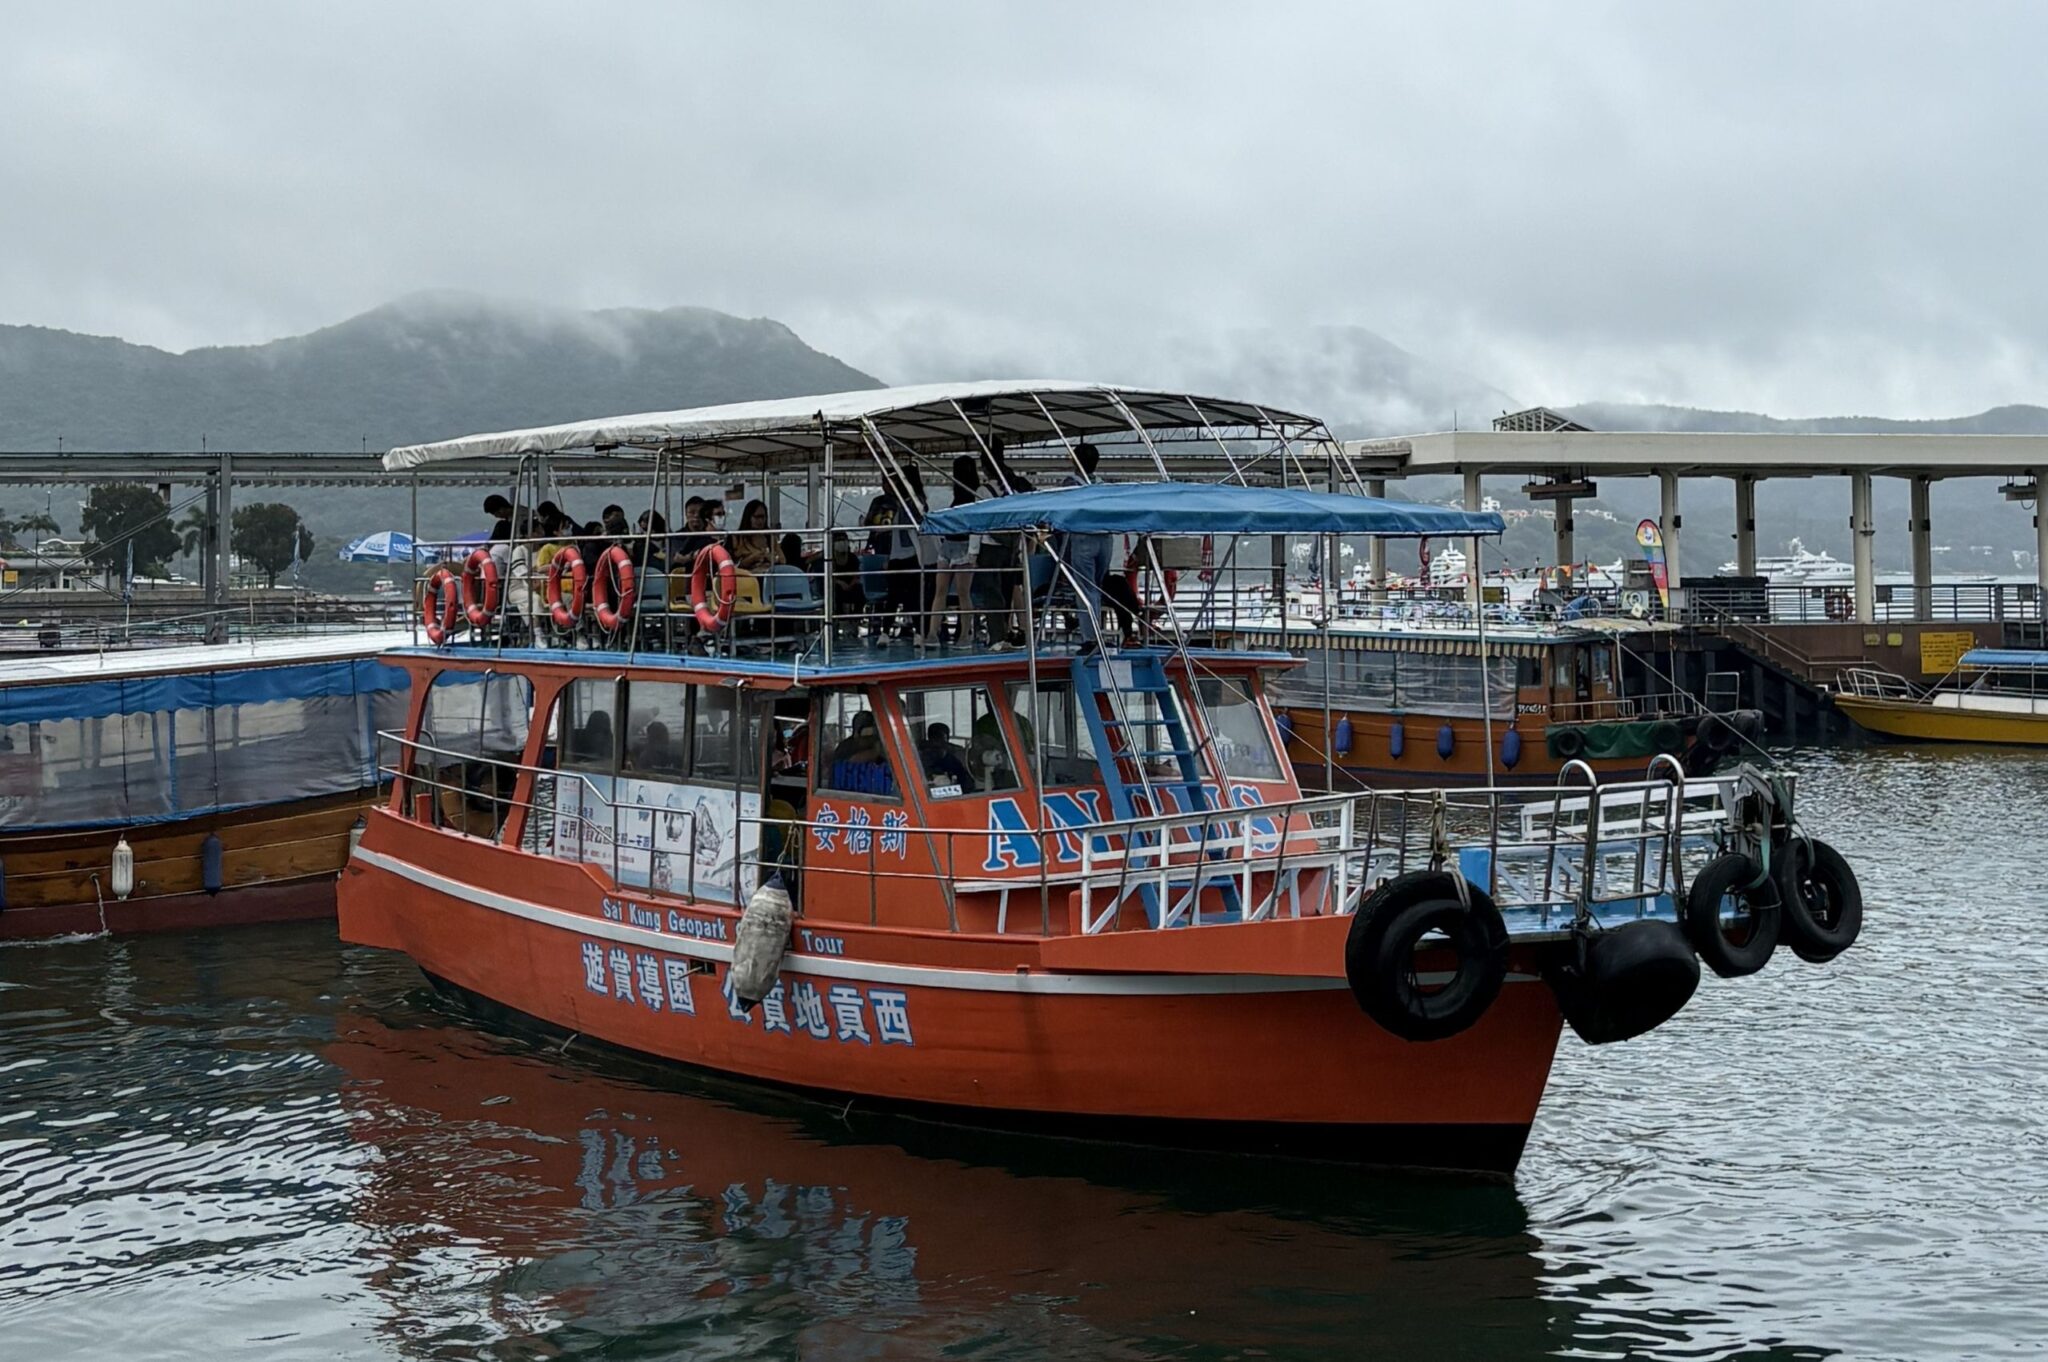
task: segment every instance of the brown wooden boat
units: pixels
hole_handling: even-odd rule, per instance
[[[113,655],[22,659],[0,666],[0,940],[185,928],[330,915],[334,910],[334,883],[365,808],[384,786],[377,764],[377,733],[403,720],[407,683],[404,673],[376,662],[376,653],[410,636],[389,631],[200,647],[170,647]]]

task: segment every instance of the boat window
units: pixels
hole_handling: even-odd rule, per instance
[[[1070,679],[1043,679],[1037,683],[1036,710],[1043,732],[1043,778],[1046,788],[1099,784],[1101,778],[1091,734],[1080,712]],[[1034,763],[1032,722],[1033,698],[1029,682],[1020,681],[1007,684],[1008,698],[1023,746],[1021,757],[1025,769],[1031,769]]]
[[[1016,764],[987,686],[976,685],[905,691],[902,699],[928,796],[942,798],[1017,788]]]
[[[430,687],[421,722],[420,743],[447,753],[519,762],[525,749],[532,711],[532,688],[525,676],[495,672],[478,673],[447,671],[439,673]]]
[[[628,685],[626,739],[621,769],[631,773],[658,778],[679,776],[688,770],[689,698],[694,686],[684,683],[632,681]]]
[[[690,774],[694,780],[721,783],[737,780],[751,786],[758,776],[761,723],[760,705],[741,703],[741,693],[733,687],[718,685],[696,687]]]
[[[900,794],[876,716],[866,695],[858,692],[831,692],[821,700],[818,742],[827,759],[819,764],[818,790],[894,798]]]
[[[494,672],[477,673],[451,670],[438,674],[429,688],[422,714],[413,775],[424,784],[417,793],[431,793],[436,822],[476,836],[495,837],[507,820],[531,720],[532,687],[524,676]],[[236,715],[232,727],[246,734],[247,716]]]
[[[1315,649],[1304,650],[1304,664],[1286,673],[1275,685],[1275,697],[1297,705],[1320,705],[1324,697],[1326,683],[1333,702],[1362,706],[1394,707],[1398,654],[1356,649]]]
[[[1229,778],[1268,781],[1283,779],[1281,766],[1268,729],[1266,719],[1248,679],[1241,677],[1210,677],[1198,679],[1199,692],[1214,739],[1219,765]]]
[[[613,719],[618,706],[619,685],[615,680],[587,678],[574,680],[564,688],[561,709],[560,731],[563,736],[559,764],[563,769],[594,773],[610,774],[617,765],[617,725]]]

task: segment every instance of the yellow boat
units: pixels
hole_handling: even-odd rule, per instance
[[[1965,652],[1955,671],[1931,688],[1921,688],[1894,674],[1864,667],[1845,670],[1833,698],[1835,706],[1865,730],[1889,738],[1913,741],[1961,742],[2016,746],[2048,746],[2048,651],[1987,649]]]

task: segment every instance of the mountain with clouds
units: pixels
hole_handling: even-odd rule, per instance
[[[117,340],[37,327],[0,325],[0,450],[92,449],[170,451],[210,448],[261,451],[375,449],[474,432],[611,414],[881,386],[876,379],[810,347],[779,321],[736,317],[704,308],[574,310],[452,292],[410,296],[312,333],[252,346],[204,348],[178,354]]]

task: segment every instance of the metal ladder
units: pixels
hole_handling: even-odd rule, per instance
[[[1072,677],[1078,706],[1089,730],[1112,811],[1119,821],[1180,812],[1193,814],[1218,810],[1204,779],[1200,748],[1193,742],[1159,652],[1137,651],[1114,656],[1088,655],[1072,659]],[[1145,875],[1119,897],[1137,892],[1154,926],[1172,925],[1185,916],[1198,925],[1201,921],[1200,896],[1213,883],[1221,892],[1223,917],[1241,917],[1242,905],[1236,883],[1221,866],[1213,876],[1202,869],[1199,855],[1189,863],[1185,883],[1175,867],[1166,875]],[[1138,872],[1159,865],[1170,844],[1164,831],[1133,831],[1126,836],[1125,867]],[[1171,758],[1175,775],[1155,781],[1149,763]],[[1128,702],[1131,697],[1149,697],[1157,711],[1153,715]],[[1166,799],[1168,793],[1176,796],[1177,810]],[[1108,715],[1096,697],[1108,699]],[[1225,854],[1219,850],[1207,854],[1211,859]]]

